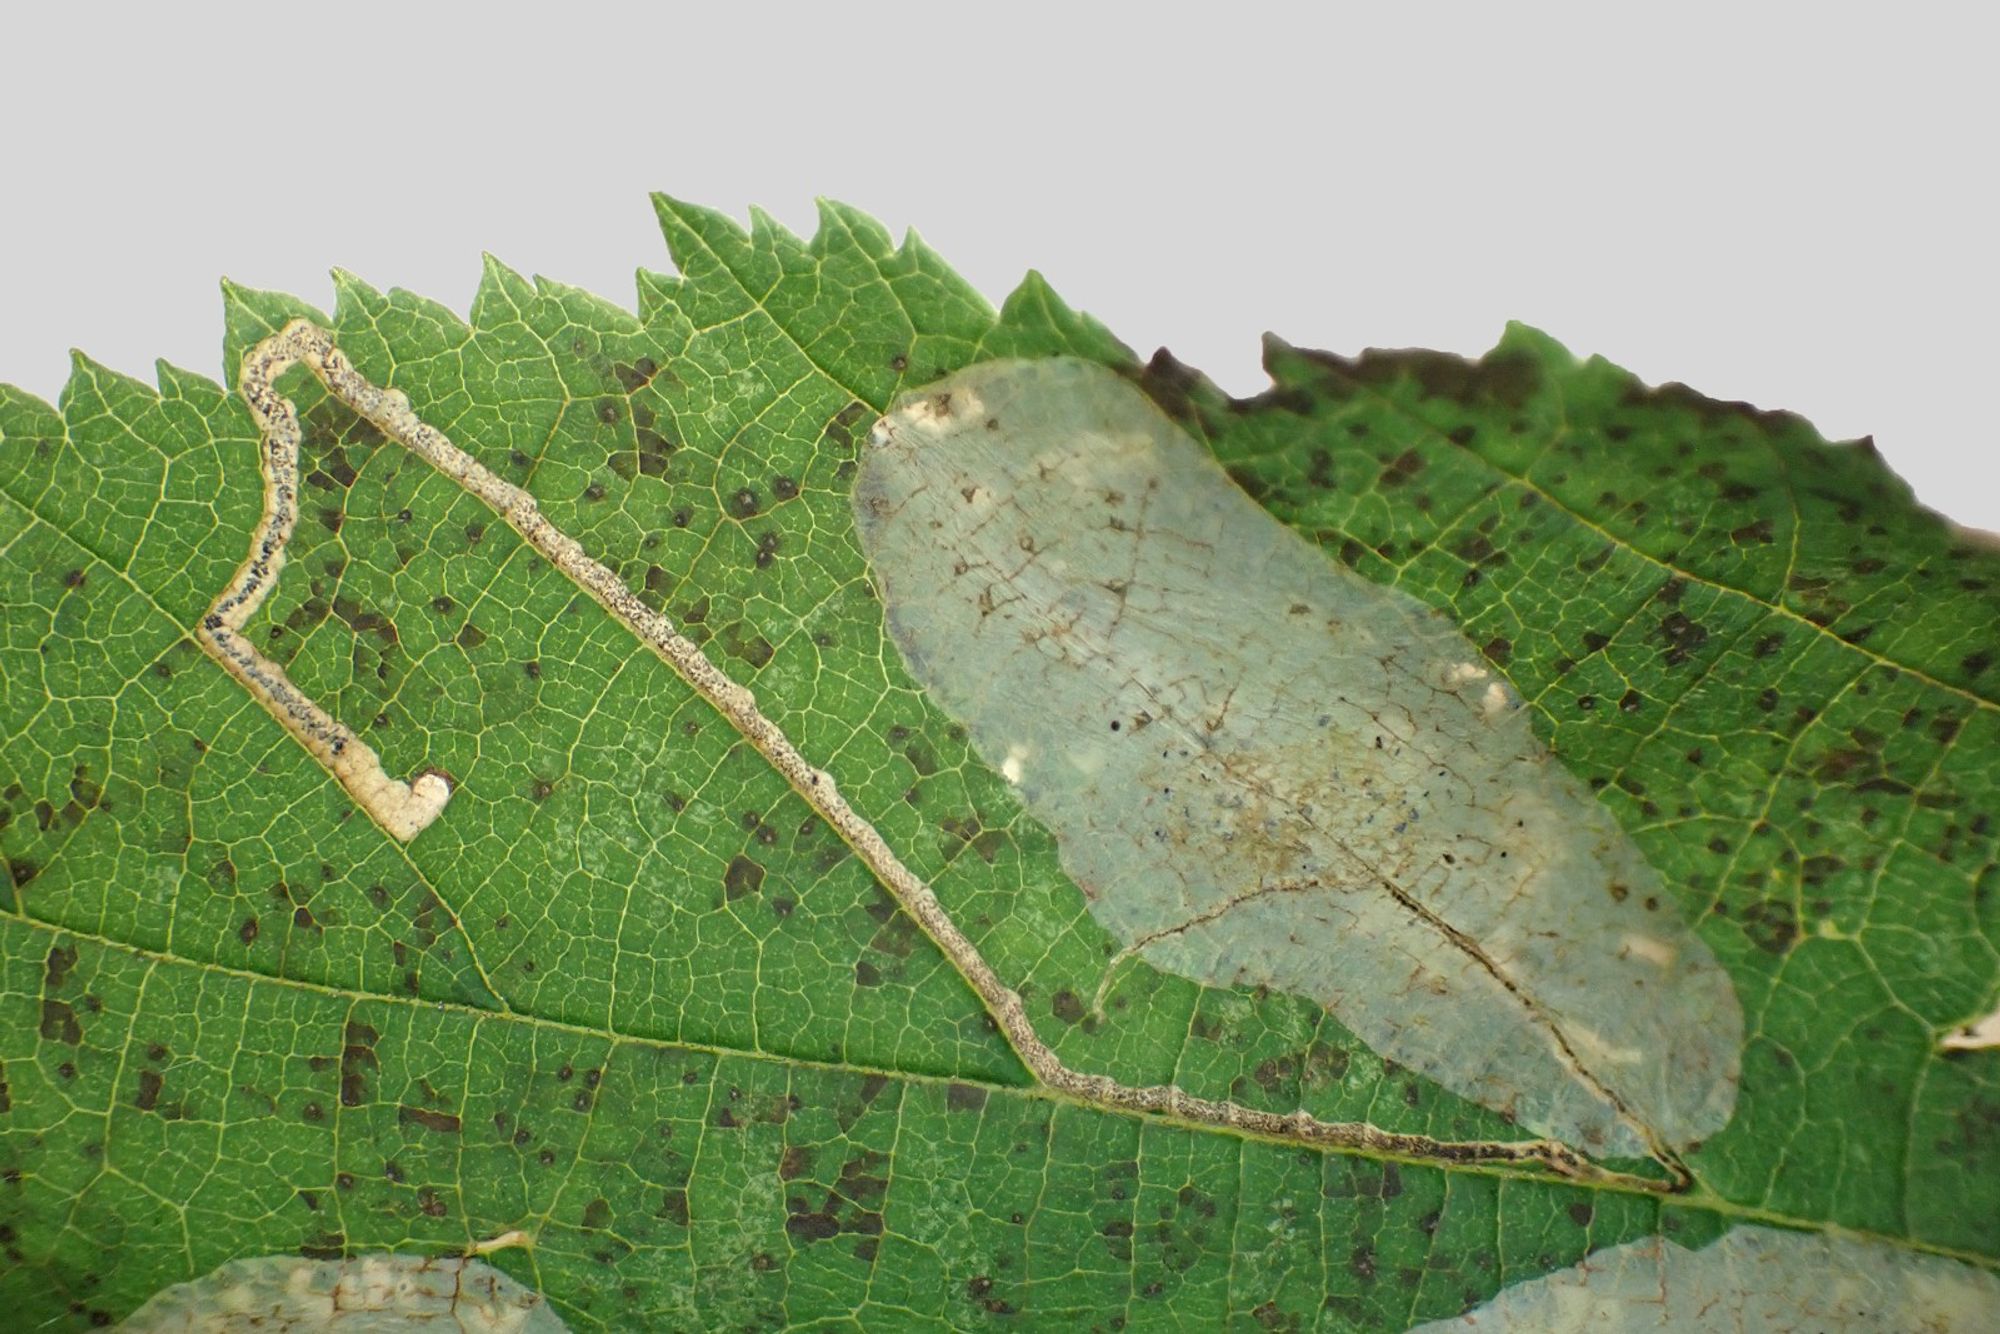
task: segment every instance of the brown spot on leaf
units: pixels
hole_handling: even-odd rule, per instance
[[[738,855],[731,860],[725,872],[724,883],[726,898],[734,900],[760,891],[765,877],[764,866],[746,856]]]
[[[1675,610],[1660,620],[1660,632],[1665,643],[1664,660],[1668,666],[1678,666],[1701,649],[1708,639],[1708,632],[1705,627],[1693,621],[1683,611]]]
[[[1380,486],[1388,488],[1400,487],[1425,468],[1427,462],[1415,448],[1407,449],[1386,465],[1378,480]]]
[[[41,1003],[39,1033],[44,1040],[59,1041],[71,1046],[80,1045],[83,1036],[81,1027],[71,1006],[63,1001],[45,997]]]
[[[1778,898],[1750,905],[1739,914],[1745,932],[1758,948],[1773,955],[1782,955],[1788,952],[1799,937],[1796,913],[1790,902]]]
[[[461,1118],[456,1115],[428,1109],[403,1105],[398,1108],[398,1121],[402,1124],[419,1126],[427,1130],[444,1134],[458,1134],[461,1128]]]
[[[74,945],[64,946],[51,946],[45,959],[44,986],[47,991],[60,990],[78,961],[78,951]]]
[[[1084,1018],[1086,1011],[1081,1001],[1073,991],[1063,989],[1056,992],[1052,999],[1051,1010],[1055,1017],[1064,1023],[1074,1025]]]
[[[374,1049],[379,1033],[369,1025],[351,1020],[345,1024],[344,1043],[340,1057],[340,1102],[345,1107],[362,1106],[367,1100],[367,1072],[379,1068]]]
[[[760,669],[774,657],[774,647],[761,635],[739,621],[724,628],[721,637],[725,651],[732,657]]]

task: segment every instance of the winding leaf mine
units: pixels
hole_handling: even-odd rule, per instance
[[[1411,598],[1342,570],[1240,492],[1205,450],[1116,373],[1080,360],[981,363],[902,401],[877,427],[854,491],[857,520],[894,640],[912,672],[1057,837],[1064,866],[1124,950],[1164,970],[1215,985],[1280,989],[1319,1001],[1382,1054],[1595,1156],[1671,1156],[1729,1120],[1737,1083],[1743,1021],[1730,979],[1681,920],[1633,842],[1534,737],[1520,701],[1455,627]]]
[[[1567,1146],[1545,1140],[1440,1142],[1425,1136],[1387,1132],[1364,1122],[1327,1122],[1302,1110],[1286,1115],[1193,1095],[1175,1085],[1131,1085],[1066,1066],[1035,1030],[1019,993],[1002,980],[926,883],[915,876],[864,817],[841,796],[832,775],[810,763],[781,729],[760,711],[752,693],[725,674],[672,621],[639,599],[619,577],[545,517],[531,494],[497,476],[415,414],[404,394],[373,385],[353,367],[324,330],[297,319],[250,351],[245,360],[244,394],[264,428],[266,506],[249,557],[203,621],[204,645],[392,837],[411,839],[439,815],[450,795],[449,780],[428,771],[407,785],[387,776],[372,748],[296,688],[277,665],[262,657],[240,635],[244,605],[260,601],[281,568],[295,517],[292,489],[299,443],[296,408],[270,386],[269,375],[296,362],[308,366],[334,396],[503,517],[528,544],[671,667],[763,756],[857,856],[954,964],[1028,1068],[1051,1089],[1108,1107],[1166,1114],[1257,1133],[1380,1152],[1496,1164],[1537,1164],[1571,1177],[1612,1181],[1636,1189],[1671,1191],[1685,1187],[1689,1175],[1662,1152],[1672,1180],[1633,1176],[1600,1169]]]

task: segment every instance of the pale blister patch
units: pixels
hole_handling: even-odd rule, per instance
[[[1741,1225],[1703,1249],[1691,1251],[1663,1238],[1651,1238],[1597,1251],[1577,1266],[1509,1288],[1465,1315],[1418,1326],[1422,1334],[1479,1333],[1564,1334],[1726,1330],[1744,1334],[1838,1334],[1898,1330],[1976,1334],[2000,1328],[2000,1276],[1955,1260],[1912,1252],[1867,1239]]]
[[[982,363],[905,400],[878,424],[854,491],[859,535],[880,586],[888,627],[910,670],[1057,837],[1062,862],[1106,930],[1157,967],[1210,984],[1280,989],[1320,1001],[1379,1052],[1542,1132],[1601,1156],[1638,1156],[1712,1135],[1734,1108],[1742,1015],[1727,974],[1671,910],[1656,875],[1610,816],[1534,739],[1527,714],[1456,628],[1409,597],[1343,570],[1244,496],[1203,448],[1118,375],[1091,363],[1063,360]]]
[[[267,1332],[343,1331],[360,1334],[567,1334],[567,1328],[542,1296],[480,1260],[455,1257],[436,1258],[375,1253],[340,1261],[315,1261],[282,1255],[232,1261],[205,1276],[158,1292],[122,1325],[123,1330],[154,1334],[170,1331]]]

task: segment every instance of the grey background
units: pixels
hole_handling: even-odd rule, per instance
[[[1994,182],[2000,87],[1989,66],[1994,28],[1973,8],[1897,6],[1850,18],[1810,7],[1384,6],[1281,8],[1234,2],[1187,22],[1160,6],[713,6],[436,7],[404,4],[217,7],[17,6],[0,23],[6,185],[0,203],[0,379],[53,397],[73,346],[147,379],[153,357],[219,373],[219,274],[330,304],[329,266],[467,307],[482,252],[631,304],[633,269],[670,267],[645,194],[654,187],[743,216],[753,202],[808,235],[817,194],[860,205],[898,232],[912,224],[996,303],[1031,266],[1143,353],[1163,343],[1238,394],[1258,389],[1257,334],[1349,352],[1371,344],[1484,351],[1512,316],[1658,380],[1804,413],[1835,439],[1869,434],[1927,503],[1968,524],[2000,529],[1990,392],[2000,289]]]

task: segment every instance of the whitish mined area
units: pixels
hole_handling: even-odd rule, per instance
[[[1457,628],[1408,596],[1357,577],[1267,514],[1232,483],[1206,450],[1117,374],[1088,362],[983,362],[903,401],[879,423],[856,484],[855,513],[893,638],[913,674],[1056,836],[1063,864],[1108,932],[1156,967],[1210,984],[1277,989],[1316,999],[1380,1053],[1594,1156],[1666,1156],[1722,1127],[1735,1101],[1742,1019],[1730,979],[1677,916],[1656,875],[1612,818],[1537,741],[1518,699]]]
[[[388,777],[371,748],[299,691],[237,631],[281,569],[295,511],[299,419],[294,404],[273,388],[269,377],[297,362],[310,368],[334,396],[503,518],[531,547],[663,660],[757,750],[876,876],[971,985],[1025,1064],[1048,1087],[1103,1106],[1154,1113],[1310,1142],[1464,1163],[1537,1164],[1574,1178],[1614,1181],[1631,1188],[1671,1192],[1687,1185],[1688,1174],[1672,1161],[1670,1181],[1597,1168],[1572,1148],[1548,1140],[1439,1142],[1426,1136],[1386,1131],[1363,1122],[1328,1122],[1301,1110],[1284,1114],[1196,1096],[1174,1085],[1131,1085],[1066,1066],[1036,1033],[1020,994],[1005,983],[948,914],[934,892],[905,866],[870,823],[841,797],[831,774],[810,764],[786,735],[760,711],[751,692],[730,678],[667,618],[646,605],[620,578],[542,515],[533,495],[495,475],[416,414],[402,392],[377,387],[356,370],[323,329],[295,320],[245,355],[243,393],[263,427],[267,506],[245,564],[203,621],[203,641],[211,653],[321,762],[383,829],[398,839],[412,838],[440,814],[452,791],[447,777],[429,772],[406,784]],[[514,1233],[483,1244],[482,1251],[515,1244]]]
[[[313,1261],[283,1255],[231,1261],[205,1276],[158,1292],[125,1322],[123,1329],[148,1333],[171,1331],[340,1331],[345,1334],[566,1334],[567,1328],[538,1294],[479,1260],[374,1254],[338,1261]]]
[[[2000,1327],[2000,1277],[1956,1260],[1911,1252],[1866,1239],[1741,1226],[1696,1252],[1657,1236],[1598,1251],[1574,1267],[1512,1287],[1466,1315],[1419,1326],[1425,1334],[1465,1331],[1563,1334],[1569,1331],[1674,1331],[1752,1334],[1838,1334],[1844,1331],[1922,1331],[1926,1334],[1986,1334]]]

